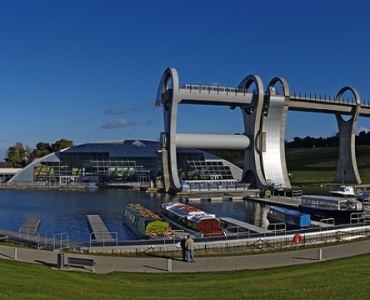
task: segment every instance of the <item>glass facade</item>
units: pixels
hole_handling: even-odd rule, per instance
[[[189,169],[190,171],[186,179],[193,180],[217,180],[234,179],[233,175],[232,175],[230,167],[223,165],[222,161],[216,161],[195,160],[191,161],[188,161]]]
[[[151,141],[126,140],[117,142],[93,143],[80,145],[54,153],[48,155],[32,163],[25,168],[18,174],[12,178],[9,182],[29,182],[51,184],[92,183],[103,186],[106,185],[151,182],[155,182],[161,173],[161,156],[158,152],[159,142]],[[182,180],[205,180],[232,179],[233,177],[229,165],[224,165],[220,159],[208,153],[194,149],[178,149],[177,156],[179,176]]]

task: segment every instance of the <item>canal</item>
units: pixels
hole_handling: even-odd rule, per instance
[[[68,233],[69,239],[74,241],[83,242],[89,241],[90,236],[86,215],[93,214],[100,215],[109,231],[116,232],[119,240],[126,240],[135,239],[131,232],[123,226],[123,212],[127,204],[134,202],[140,203],[151,210],[158,212],[161,203],[173,200],[184,201],[177,196],[131,190],[113,189],[98,189],[94,190],[48,190],[44,191],[32,190],[0,190],[0,228],[17,231],[27,217],[35,215],[41,217],[41,225],[38,234],[50,236],[62,233]],[[266,218],[268,207],[254,202],[240,201],[227,201],[213,202],[203,201],[190,204],[221,217],[230,217],[264,227],[268,224]]]

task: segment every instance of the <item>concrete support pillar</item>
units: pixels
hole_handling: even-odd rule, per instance
[[[239,84],[239,88],[244,89],[249,92],[253,84],[255,89],[251,107],[241,107],[244,121],[244,132],[249,138],[251,144],[245,151],[243,173],[243,181],[249,183],[252,188],[258,188],[262,189],[266,186],[266,182],[263,170],[261,155],[264,148],[264,136],[262,130],[262,120],[264,97],[264,93],[262,80],[257,75],[249,75]]]
[[[164,181],[164,190],[167,192],[172,191],[174,192],[181,191],[182,187],[178,176],[176,142],[177,113],[179,98],[178,100],[179,78],[176,69],[172,68],[169,68],[164,71],[157,93],[156,106],[162,105],[164,114],[164,133],[162,133],[162,147],[164,151],[162,152],[163,164],[163,169],[162,169]]]

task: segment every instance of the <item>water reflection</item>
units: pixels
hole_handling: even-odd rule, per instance
[[[133,239],[135,238],[130,231],[123,226],[123,212],[127,203],[138,202],[153,211],[159,212],[161,203],[172,201],[183,201],[179,196],[140,192],[139,191],[114,189],[102,189],[93,191],[14,191],[0,190],[0,228],[17,231],[27,217],[34,215],[41,216],[40,234],[50,236],[61,233],[68,232],[70,240],[79,241],[88,241],[90,236],[88,228],[86,214],[99,214],[105,223],[109,231],[116,232],[119,240]],[[230,217],[263,227],[267,227],[266,213],[269,208],[254,202],[240,201],[202,202],[190,203],[204,210],[215,214],[220,217]]]
[[[245,221],[260,227],[266,228],[268,227],[267,214],[269,210],[269,206],[252,201],[245,202],[245,206],[246,216]]]

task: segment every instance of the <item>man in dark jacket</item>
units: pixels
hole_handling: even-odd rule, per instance
[[[183,261],[186,261],[186,240],[187,236],[183,236],[183,237],[180,242],[180,244],[182,251],[182,257]]]

